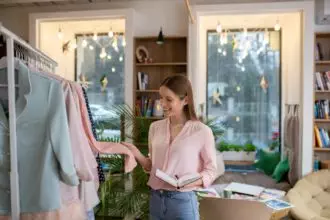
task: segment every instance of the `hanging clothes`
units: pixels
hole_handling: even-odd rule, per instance
[[[300,129],[299,112],[298,105],[289,105],[288,110],[288,111],[285,117],[284,140],[285,151],[284,152],[288,157],[290,165],[290,169],[288,174],[288,178],[290,183],[292,186],[298,181],[299,177],[299,170],[300,164],[299,159],[301,154],[300,143]]]
[[[81,86],[77,83],[72,83],[72,84],[77,92],[78,97],[80,104],[80,109],[82,112],[82,121],[84,125],[85,132],[89,140],[90,145],[94,151],[99,153],[106,154],[121,154],[125,156],[125,158],[124,169],[126,173],[130,172],[136,167],[137,163],[131,151],[123,145],[119,143],[105,142],[99,142],[93,137],[91,126],[89,122],[88,112],[86,106],[86,105]]]
[[[86,104],[86,106],[88,113],[89,118],[91,125],[94,138],[97,140],[96,126],[95,125],[91,112],[90,108],[87,94],[85,89],[82,86],[82,89]],[[96,157],[96,160],[98,165],[97,170],[98,168],[98,173],[99,181],[100,183],[105,182],[105,178],[103,170],[101,165],[101,161],[100,159],[99,152]]]
[[[63,148],[59,148],[60,152],[55,152],[55,156],[62,157],[58,159],[63,173],[51,186],[57,185],[56,190],[47,191],[51,198],[47,197],[49,202],[34,202],[30,204],[35,209],[21,209],[26,212],[21,214],[21,220],[67,220],[65,219],[78,220],[87,219],[87,212],[93,209],[100,202],[97,193],[99,185],[98,165],[95,159],[93,151],[97,153],[114,154],[121,154],[125,155],[125,172],[131,172],[137,165],[133,155],[125,146],[118,143],[101,142],[97,142],[93,132],[93,123],[89,120],[87,100],[84,97],[82,87],[77,83],[68,81],[58,76],[52,74],[29,69],[23,64],[24,68],[31,75],[25,74],[33,80],[20,79],[20,93],[27,87],[22,85],[29,84],[31,88],[28,95],[22,94],[18,97],[26,97],[25,103],[28,107],[33,108],[33,111],[25,111],[30,109],[25,107],[22,115],[17,114],[17,120],[26,119],[28,122],[32,117],[32,123],[42,123],[45,119],[38,115],[38,111],[43,110],[45,115],[49,114],[60,115],[60,120],[51,120],[51,117],[46,117],[51,123],[44,122],[45,126],[49,125],[48,133],[53,145],[62,147],[62,143],[67,143]],[[0,115],[0,157],[0,164],[4,162],[5,166],[9,171],[9,157],[1,146],[9,146],[8,133],[4,128],[8,129],[4,114]],[[11,202],[1,202],[5,200],[10,201],[9,178],[3,178],[0,170],[0,210],[2,203],[9,204]],[[53,164],[53,158],[49,163],[47,159],[39,161],[43,157],[38,156],[38,159],[33,160],[38,162],[39,166],[32,171],[29,172],[43,177],[42,181],[48,181],[46,174],[57,174],[54,172],[40,174],[38,168],[48,168],[48,164]],[[20,188],[23,187],[20,192],[28,192],[27,185],[23,183],[20,175]],[[52,100],[59,100],[61,105],[57,105],[51,108],[46,104],[52,104]],[[9,213],[0,211],[0,215],[8,215],[6,216],[0,216],[0,219],[10,219]],[[57,203],[57,207],[41,209],[49,203]],[[41,190],[46,188],[43,184],[43,182],[39,183],[39,177],[33,186],[42,186]],[[34,189],[34,199],[39,201],[38,190]],[[31,95],[42,94],[40,99],[31,99]],[[46,88],[48,84],[52,86],[48,91],[44,93],[42,89]],[[61,125],[65,125],[67,129],[59,129]],[[45,105],[40,101],[49,99]],[[40,134],[38,137],[46,137],[47,135]],[[17,102],[17,108],[20,108],[20,102]],[[19,135],[19,126],[17,126],[17,134]],[[29,137],[33,137],[38,140],[32,133]],[[48,142],[43,142],[39,139],[41,145]],[[64,136],[59,132],[66,132]],[[53,132],[52,126],[57,129]],[[38,84],[38,89],[33,88]],[[74,172],[74,176],[68,175]],[[42,105],[43,109],[38,109]],[[57,111],[59,107],[62,111]],[[24,167],[29,168],[29,164]],[[47,99],[41,99],[47,96]],[[9,206],[6,210],[10,210]]]
[[[74,165],[66,114],[63,91],[61,85],[57,82],[30,71],[24,64],[20,62],[18,67],[19,71],[19,97],[16,102],[17,148],[19,183],[21,212],[39,212],[59,209],[61,204],[59,184],[60,180],[69,185],[76,186],[79,182]],[[0,172],[0,213],[7,216],[10,212],[9,169],[9,156],[4,161],[0,161],[2,168]],[[0,105],[0,133],[4,134],[8,133],[9,123]],[[8,155],[9,153],[8,136],[2,135],[0,141],[0,153]]]

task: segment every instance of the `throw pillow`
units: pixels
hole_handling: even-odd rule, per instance
[[[263,171],[266,175],[271,176],[273,173],[277,165],[280,161],[280,153],[278,152],[274,152],[266,151],[262,149],[259,153],[259,159],[254,165],[257,169]]]
[[[286,160],[283,160],[277,164],[277,165],[272,175],[272,178],[278,183],[282,181],[285,176],[285,174],[289,171],[290,167],[288,158],[284,159]]]

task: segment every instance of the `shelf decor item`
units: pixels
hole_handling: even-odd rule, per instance
[[[146,47],[144,46],[138,46],[136,49],[136,56],[137,60],[139,63],[143,63],[149,60],[150,60],[149,55],[149,53]]]
[[[155,99],[153,111],[153,116],[158,117],[162,117],[164,113],[163,112],[163,108],[162,110],[161,104],[159,99],[157,99],[156,101]]]

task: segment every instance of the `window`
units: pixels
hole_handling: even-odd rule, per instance
[[[208,117],[218,117],[218,120],[224,124],[226,131],[220,140],[230,144],[241,145],[251,143],[259,149],[273,146],[279,149],[279,145],[281,114],[281,86],[280,63],[280,32],[267,30],[230,30],[220,35],[217,32],[211,31],[207,33],[207,112]]]
[[[113,105],[124,104],[125,100],[124,93],[124,64],[125,56],[124,51],[125,41],[122,34],[117,34],[113,37],[109,37],[107,34],[103,34],[96,37],[92,35],[76,35],[77,48],[76,53],[76,69],[75,78],[85,86],[93,119],[96,123],[97,130],[103,138],[119,138],[120,134],[120,120],[118,116],[111,111],[110,107]]]

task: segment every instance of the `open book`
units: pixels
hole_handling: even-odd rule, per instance
[[[170,176],[164,172],[158,169],[156,171],[156,176],[162,180],[168,183],[177,188],[179,188],[184,187],[184,186],[194,182],[202,178],[203,177],[199,174],[189,174],[182,176],[178,179]]]

